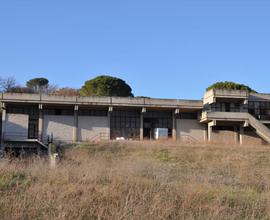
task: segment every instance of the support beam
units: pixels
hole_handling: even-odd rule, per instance
[[[241,124],[240,126],[239,139],[239,144],[242,145],[243,145],[244,132],[244,128]]]
[[[208,123],[208,125],[212,127],[215,126],[216,126],[217,122],[216,124],[216,120],[212,120],[214,121]]]
[[[74,107],[74,119],[73,134],[73,141],[76,142],[78,141],[78,111],[79,107],[80,106],[76,105]]]
[[[142,141],[144,139],[143,128],[143,109],[142,112],[140,114],[140,140]]]
[[[5,135],[6,121],[6,108],[5,103],[2,103],[2,107],[1,105],[2,111],[2,117],[1,121],[2,119],[2,123],[1,127],[2,125],[1,134],[1,142],[0,151],[4,151],[4,139]]]
[[[172,137],[173,141],[176,141],[177,139],[176,124],[176,116],[174,111],[172,114]]]
[[[237,126],[234,126],[234,140],[235,144],[238,144],[239,140],[238,135],[238,131]]]
[[[44,121],[43,114],[43,104],[39,104],[39,114],[38,129],[38,137],[39,141],[43,142],[43,125]]]
[[[208,123],[208,142],[211,142],[212,140],[212,127],[213,127],[211,123]]]
[[[204,131],[204,142],[207,142],[208,140],[208,130],[207,132],[208,128],[209,127],[205,126]]]
[[[111,105],[108,110],[108,116],[107,114],[108,118],[108,140],[111,140],[111,116],[113,109],[113,108]]]

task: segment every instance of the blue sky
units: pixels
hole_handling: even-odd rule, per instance
[[[122,78],[130,84],[135,95],[141,95],[164,98],[183,98],[196,99],[201,98],[206,87],[215,81],[230,80],[248,84],[255,89],[261,92],[270,92],[270,0],[264,0],[128,0],[0,0],[0,77],[15,76],[21,84],[33,77],[45,76],[54,84],[79,88],[86,80],[101,74],[108,74]]]

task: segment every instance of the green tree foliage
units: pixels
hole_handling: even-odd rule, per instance
[[[86,81],[84,85],[80,90],[80,95],[85,96],[109,96],[128,97],[133,97],[132,89],[131,88],[124,80],[114,77],[103,75],[90,80]]]
[[[208,91],[212,89],[219,89],[236,90],[245,90],[251,92],[255,92],[256,94],[256,91],[251,88],[250,87],[246,85],[233,82],[227,81],[223,81],[225,82],[217,82],[210,86],[206,89]]]
[[[36,92],[41,92],[45,90],[47,87],[48,89],[49,81],[49,80],[45,78],[34,78],[32,79],[28,81],[27,80],[26,86],[31,89],[32,89]]]
[[[136,98],[140,98],[151,99],[151,97],[145,96],[136,96]]]

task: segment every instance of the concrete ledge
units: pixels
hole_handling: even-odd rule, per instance
[[[90,97],[68,96],[61,96],[38,94],[14,93],[2,93],[1,98],[1,102],[14,103],[27,103],[50,104],[55,104],[78,105],[89,105],[112,106],[124,106],[145,107],[172,108],[177,108],[198,109],[198,110],[202,109],[203,104],[201,100],[189,100],[167,99],[159,99],[145,98],[111,97]]]
[[[248,99],[248,98],[250,94],[248,91],[242,90],[235,90],[217,89],[212,89],[208,91],[207,91],[204,96],[203,101],[204,104],[211,104],[215,102],[217,98],[221,98],[236,99],[244,99],[242,100]]]

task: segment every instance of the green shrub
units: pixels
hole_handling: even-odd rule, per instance
[[[233,82],[227,81],[223,81],[225,82],[217,82],[213,84],[206,89],[208,91],[212,89],[219,89],[236,90],[243,90],[251,92],[253,92],[257,93],[257,92],[248,86],[246,85]]]

